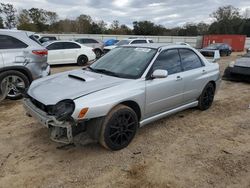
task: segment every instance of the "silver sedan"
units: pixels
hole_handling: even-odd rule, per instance
[[[118,47],[98,60],[86,69],[76,70],[53,75],[33,82],[28,91],[24,104],[27,114],[34,117],[42,124],[51,130],[51,138],[57,142],[70,143],[74,142],[74,136],[86,130],[88,135],[105,147],[112,150],[118,150],[128,146],[134,137],[138,128],[169,115],[189,108],[196,107],[201,110],[207,110],[212,104],[216,90],[218,89],[220,81],[219,66],[217,63],[211,63],[204,58],[198,51],[189,46],[179,45],[153,44],[139,44]]]

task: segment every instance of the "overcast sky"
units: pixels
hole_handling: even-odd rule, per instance
[[[108,23],[110,23],[114,20],[119,20],[120,24],[126,24],[132,27],[132,22],[136,20],[138,21],[143,20],[149,20],[158,24],[161,24],[169,28],[177,26],[181,26],[187,22],[194,22],[196,23],[202,21],[207,22],[211,22],[210,14],[220,6],[232,5],[240,9],[242,12],[248,8],[250,11],[250,0],[1,0],[1,2],[14,4],[15,7],[19,10],[23,8],[28,9],[32,7],[41,8],[48,10],[57,12],[61,19],[68,18],[74,18],[81,14],[86,14],[91,16],[95,20],[103,20]]]

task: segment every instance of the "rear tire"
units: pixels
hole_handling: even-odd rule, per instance
[[[30,83],[28,78],[22,73],[18,71],[10,70],[11,71],[7,71],[0,74],[0,85],[1,87],[4,83],[2,82],[6,82],[8,79],[8,83],[7,88],[8,89],[6,98],[13,100],[17,100],[22,98],[23,97],[21,92],[19,91],[18,87],[19,87],[23,90],[27,89],[29,87]]]
[[[83,55],[82,55],[78,57],[77,61],[77,65],[82,66],[86,65],[88,63],[88,59],[87,56]]]
[[[99,141],[101,145],[108,149],[113,150],[120,150],[126,147],[127,147],[134,137],[137,131],[138,125],[138,119],[136,114],[132,109],[127,106],[123,105],[119,105],[110,111],[110,112],[105,118],[102,124]]]
[[[203,90],[203,91],[199,98],[198,108],[203,111],[204,111],[210,108],[213,102],[215,93],[215,88],[214,86],[210,81],[205,87]]]

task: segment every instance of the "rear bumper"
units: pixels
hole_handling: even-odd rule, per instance
[[[30,63],[25,66],[29,69],[29,70],[31,73],[33,81],[34,80],[38,79],[39,78],[45,77],[49,75],[50,75],[51,70],[50,69],[50,65],[47,63]]]
[[[50,129],[50,138],[55,141],[57,142],[64,143],[73,143],[73,140],[72,127],[74,124],[73,122],[69,122],[65,121],[62,122],[57,120],[56,119],[54,116],[50,116],[45,112],[41,110],[32,103],[30,99],[26,98],[25,98],[23,102],[23,105],[26,111],[26,114],[34,118],[42,125]]]

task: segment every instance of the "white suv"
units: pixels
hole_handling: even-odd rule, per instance
[[[40,44],[33,35],[35,33],[25,31],[15,30],[0,29],[0,90],[2,94],[7,85],[7,89],[6,94],[9,99],[18,99],[22,97],[20,90],[28,88],[31,82],[36,79],[46,76],[50,73],[50,67],[47,63],[47,50],[43,47]],[[2,96],[1,96],[0,98],[6,98]]]

